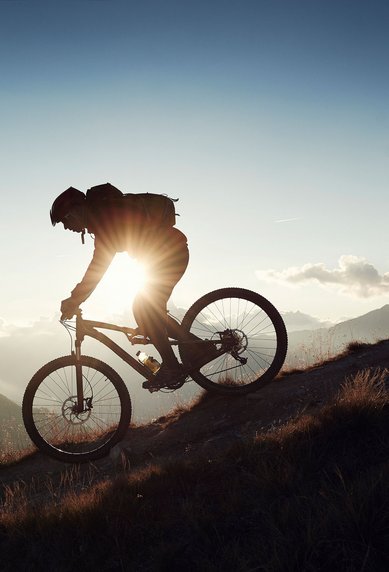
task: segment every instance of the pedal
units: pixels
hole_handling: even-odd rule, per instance
[[[142,388],[147,389],[151,393],[164,389],[172,390],[173,391],[182,387],[187,380],[188,374],[186,374],[179,379],[170,383],[164,383],[158,384],[153,380],[147,380],[142,383]]]
[[[146,381],[142,383],[142,388],[146,389],[151,393],[158,391],[161,389],[161,386],[157,385],[151,381],[150,380],[146,380]]]

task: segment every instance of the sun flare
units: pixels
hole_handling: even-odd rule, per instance
[[[146,280],[146,271],[144,266],[135,260],[129,257],[128,253],[117,253],[109,268],[90,298],[87,303],[91,311],[100,317],[130,312],[133,300],[138,291],[140,291],[144,285]]]

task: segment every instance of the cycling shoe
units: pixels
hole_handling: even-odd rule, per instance
[[[154,392],[164,388],[167,389],[176,389],[180,387],[184,384],[187,377],[187,374],[182,365],[178,363],[176,367],[166,366],[163,363],[160,368],[152,378],[143,382],[142,387],[149,390],[150,392]]]

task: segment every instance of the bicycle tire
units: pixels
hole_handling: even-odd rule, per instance
[[[288,345],[286,328],[283,320],[277,309],[265,298],[259,294],[243,288],[231,287],[213,291],[203,296],[192,305],[186,313],[182,321],[182,328],[202,339],[214,340],[220,338],[220,331],[228,332],[236,338],[235,358],[230,351],[225,353],[201,367],[196,371],[191,371],[190,375],[194,381],[207,390],[225,394],[244,394],[258,390],[274,379],[281,369],[285,360]],[[182,341],[179,345],[180,357],[187,368],[191,362],[191,343]]]
[[[73,463],[80,463],[98,459],[108,454],[111,448],[124,437],[130,423],[132,410],[129,393],[121,377],[107,364],[93,357],[82,356],[81,360],[85,400],[89,399],[89,409],[79,414],[73,412],[76,401],[75,376],[76,357],[73,355],[58,358],[48,363],[38,370],[28,384],[23,399],[22,410],[24,425],[32,441],[43,452],[61,461]]]

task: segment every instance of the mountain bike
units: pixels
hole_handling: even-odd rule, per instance
[[[137,329],[83,318],[79,309],[75,321],[60,320],[74,338],[70,354],[53,360],[37,371],[28,384],[24,395],[22,408],[24,424],[31,439],[40,450],[61,461],[78,463],[98,459],[108,454],[111,448],[123,438],[130,424],[132,410],[129,392],[123,380],[113,368],[99,359],[83,355],[81,349],[85,337],[90,337],[104,344],[149,382],[150,388],[155,374],[147,367],[101,330],[123,333],[132,346],[150,344],[150,339]],[[192,379],[206,390],[231,395],[242,395],[259,389],[274,379],[283,365],[287,350],[287,335],[283,319],[275,307],[260,294],[241,288],[230,287],[213,291],[203,296],[190,307],[180,322],[169,314],[168,319],[174,321],[180,334],[168,341],[178,349],[185,375],[169,389],[175,390]]]

